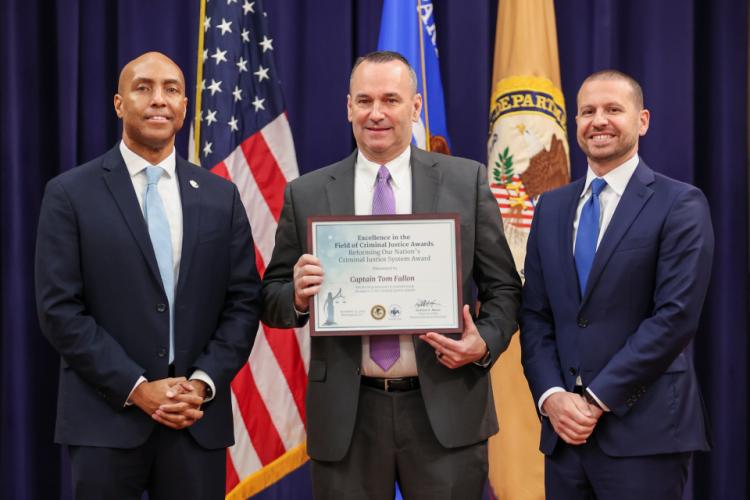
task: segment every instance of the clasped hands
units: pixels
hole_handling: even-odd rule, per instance
[[[183,429],[192,425],[204,415],[201,409],[206,389],[205,382],[198,380],[188,380],[184,377],[175,377],[140,383],[133,392],[130,399],[133,403],[157,422],[173,429]]]
[[[485,356],[488,348],[485,342],[479,334],[471,316],[468,305],[464,305],[463,309],[464,323],[464,329],[460,338],[456,340],[434,332],[429,332],[418,337],[435,349],[437,361],[449,368],[454,369],[479,360]],[[309,300],[319,292],[324,278],[324,272],[319,259],[309,254],[302,254],[293,268],[294,305],[297,311],[304,313],[309,310]]]
[[[602,409],[593,404],[589,404],[586,400],[576,393],[560,391],[549,395],[542,405],[542,409],[547,415],[557,434],[567,443],[571,445],[579,445],[584,444],[593,431],[599,419],[603,413]]]

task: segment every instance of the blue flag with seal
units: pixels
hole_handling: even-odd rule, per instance
[[[432,0],[384,0],[378,44],[378,50],[388,50],[397,52],[403,55],[415,70],[417,77],[417,91],[423,96],[423,105],[419,122],[413,125],[413,142],[420,148],[441,153],[450,154],[450,142],[447,128],[446,117],[436,41],[436,28],[433,12]]]

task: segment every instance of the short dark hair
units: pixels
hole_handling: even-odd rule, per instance
[[[581,87],[589,81],[604,80],[621,80],[626,82],[631,87],[636,105],[639,109],[644,109],[644,97],[642,87],[635,78],[621,71],[614,69],[607,69],[597,71],[591,74],[582,82]]]
[[[385,51],[374,51],[356,59],[350,74],[350,90],[353,76],[358,66],[364,62],[375,63],[375,64],[396,61],[403,63],[408,68],[410,79],[412,82],[414,91],[416,94],[417,86],[417,77],[415,71],[405,57],[400,53],[393,51],[383,50]]]

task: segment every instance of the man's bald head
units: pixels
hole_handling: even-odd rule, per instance
[[[182,127],[187,113],[187,101],[184,76],[180,69],[169,57],[157,52],[148,52],[127,63],[121,71],[118,86],[118,92],[114,97],[114,105],[117,116],[123,120],[123,140],[130,149],[153,164],[156,164],[172,153],[175,136]]]
[[[153,51],[142,54],[129,62],[122,68],[119,76],[118,85],[118,93],[122,94],[124,89],[130,84],[136,72],[135,70],[140,64],[152,62],[156,62],[173,66],[176,70],[180,80],[180,84],[184,89],[185,85],[185,80],[182,71],[176,63],[167,56],[159,52]]]

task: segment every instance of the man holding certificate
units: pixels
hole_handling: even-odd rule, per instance
[[[313,488],[316,498],[393,498],[396,480],[406,498],[480,497],[487,475],[487,439],[498,430],[488,371],[507,346],[515,329],[520,297],[520,282],[503,231],[497,204],[488,187],[485,166],[469,160],[422,151],[410,145],[413,121],[417,123],[423,99],[416,92],[416,74],[400,53],[376,51],[358,60],[352,70],[347,107],[358,149],[346,159],[297,179],[288,185],[272,258],[264,277],[265,323],[275,327],[300,327],[310,319],[313,330],[306,405],[308,440],[307,449],[312,461]],[[432,330],[424,328],[423,317],[454,309],[455,314]],[[311,218],[343,223],[329,233],[313,231]],[[438,214],[447,216],[440,223],[457,224],[454,230],[431,232],[427,227]],[[481,306],[475,318],[471,315],[474,283]],[[432,278],[440,278],[451,285],[432,286]],[[348,257],[329,258],[337,252]]]

